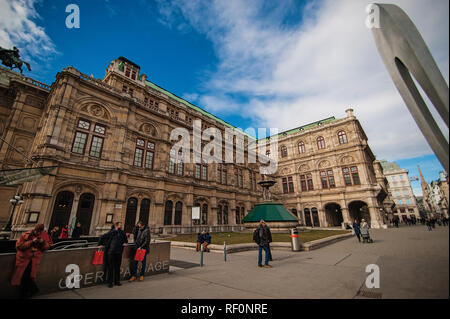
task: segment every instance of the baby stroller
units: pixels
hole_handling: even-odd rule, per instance
[[[373,243],[373,241],[370,236],[369,229],[367,228],[361,228],[360,230],[362,239],[363,241],[363,243]]]

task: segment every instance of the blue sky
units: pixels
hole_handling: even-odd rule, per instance
[[[148,0],[125,1],[121,0],[19,0],[0,0],[0,44],[3,48],[18,45],[24,58],[30,61],[33,70],[25,74],[49,84],[54,81],[56,73],[66,66],[72,65],[84,73],[101,79],[109,62],[119,56],[124,56],[138,64],[151,81],[205,109],[238,127],[275,127],[282,131],[331,116],[344,117],[346,108],[352,107],[365,130],[372,150],[379,159],[396,160],[403,167],[410,170],[410,175],[418,176],[417,164],[421,165],[427,181],[437,179],[441,166],[418,129],[395,88],[377,52],[371,33],[365,26],[365,0],[313,0],[307,1],[285,0],[281,1],[255,0],[250,1]],[[434,0],[433,4],[420,0],[392,1],[402,7],[417,25],[448,82],[449,59],[448,0]],[[65,28],[66,6],[71,3],[78,4],[81,15],[81,29]],[[448,130],[441,120],[437,119],[447,138]],[[419,184],[412,184],[417,194]]]

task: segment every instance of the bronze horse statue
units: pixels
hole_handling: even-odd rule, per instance
[[[9,67],[12,71],[14,67],[19,69],[21,74],[23,74],[22,65],[25,64],[28,70],[31,71],[30,64],[20,59],[19,50],[14,46],[12,50],[6,49],[0,47],[0,59],[2,62],[2,64],[8,67]]]

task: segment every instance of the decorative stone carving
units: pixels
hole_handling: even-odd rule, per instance
[[[300,164],[299,170],[298,168],[299,172],[303,172],[311,170],[310,169],[310,167],[306,164],[302,164],[301,166]]]
[[[318,166],[320,168],[326,168],[331,166],[330,162],[327,160],[323,160],[325,161],[321,161]]]
[[[341,164],[347,164],[354,163],[355,161],[353,157],[351,156],[345,156],[340,160]]]

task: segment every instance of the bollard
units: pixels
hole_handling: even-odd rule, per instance
[[[226,242],[224,242],[224,260],[226,263]]]
[[[201,245],[200,252],[200,267],[203,267],[203,245]]]

